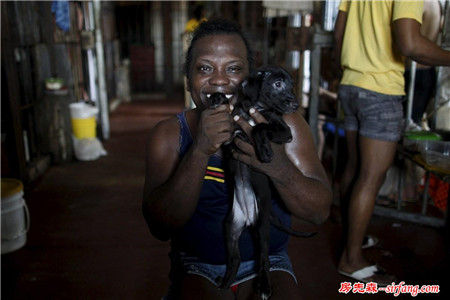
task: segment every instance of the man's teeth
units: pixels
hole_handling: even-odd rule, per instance
[[[225,96],[227,99],[231,99],[233,96],[233,94],[225,94]],[[207,98],[209,99],[211,96],[211,94],[206,94]]]

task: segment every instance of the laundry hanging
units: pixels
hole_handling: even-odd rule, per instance
[[[70,16],[69,1],[53,1],[52,4],[51,10],[55,15],[55,19],[56,23],[63,31],[68,32],[70,28]]]

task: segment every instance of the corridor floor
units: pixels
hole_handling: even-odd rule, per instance
[[[24,197],[29,207],[31,222],[27,244],[22,248],[9,254],[2,255],[1,293],[3,299],[161,299],[168,287],[169,261],[168,257],[169,243],[159,241],[152,237],[144,221],[141,211],[142,190],[144,179],[144,154],[147,133],[157,122],[183,109],[183,101],[170,99],[139,99],[119,106],[110,116],[111,128],[111,137],[102,143],[109,154],[95,161],[73,163],[53,166],[42,176],[26,188]],[[443,230],[381,217],[374,215],[369,232],[379,238],[379,244],[375,247],[365,250],[369,257],[396,275],[398,279],[408,285],[441,285],[441,294],[429,295],[436,299],[443,298],[450,286],[444,284],[444,277],[448,277],[448,260]],[[296,230],[318,231],[317,235],[310,239],[291,238],[289,250],[297,277],[305,299],[393,299],[392,295],[381,292],[374,294],[338,293],[342,281],[351,281],[336,272],[341,225],[337,208],[333,208],[332,216],[322,225],[314,226],[295,219],[293,226]],[[410,300],[411,294],[400,294],[397,298]]]

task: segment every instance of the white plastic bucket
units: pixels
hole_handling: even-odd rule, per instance
[[[2,178],[1,181],[1,254],[5,254],[19,249],[26,244],[27,237],[26,235],[29,229],[30,219],[28,208],[24,199],[23,196],[24,195],[22,182],[16,179]]]
[[[73,103],[69,105],[71,116],[72,131],[75,137],[79,139],[88,138],[96,138],[96,117],[95,117],[98,112],[98,108],[94,107],[83,102],[79,102],[77,103]]]
[[[93,117],[99,112],[98,108],[90,105],[83,102],[76,102],[78,103],[73,103],[69,105],[71,116],[71,118],[78,119],[83,119]]]

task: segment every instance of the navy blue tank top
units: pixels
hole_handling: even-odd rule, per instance
[[[176,251],[182,251],[199,258],[208,263],[215,264],[222,264],[226,263],[226,247],[224,235],[224,220],[230,208],[230,202],[225,182],[226,180],[222,164],[222,158],[218,155],[212,155],[209,160],[197,208],[193,216],[177,233],[172,240],[172,245]],[[185,112],[177,114],[180,126],[180,157],[184,156],[192,144],[193,138],[186,120]],[[282,250],[286,250],[289,239],[289,234],[279,230],[271,225],[270,240],[270,253],[275,253]],[[242,261],[254,259],[254,242],[248,229],[241,234],[239,244]],[[291,216],[284,208],[279,200],[272,199],[272,208],[282,223],[289,227],[291,226]]]

